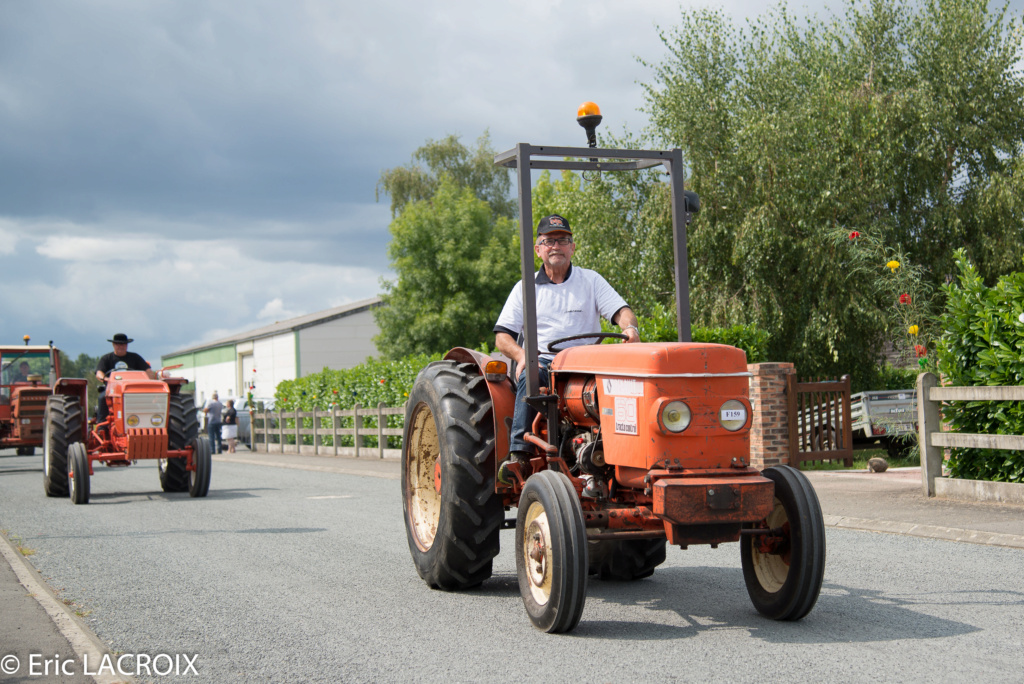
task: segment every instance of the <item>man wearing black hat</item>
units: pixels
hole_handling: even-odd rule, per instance
[[[157,377],[155,372],[151,370],[151,366],[141,355],[127,350],[128,344],[134,341],[122,333],[117,333],[109,340],[113,345],[113,352],[108,353],[100,358],[96,371],[96,377],[102,383],[99,387],[99,395],[97,405],[97,419],[99,423],[105,422],[108,414],[108,408],[105,399],[105,393],[107,376],[116,366],[120,362],[124,362],[129,370],[147,371],[153,380]]]
[[[538,347],[540,354],[540,385],[545,386],[549,383],[548,368],[554,354],[547,351],[549,342],[573,335],[599,332],[601,316],[619,326],[630,344],[640,340],[636,317],[623,298],[597,272],[570,265],[575,249],[570,224],[563,216],[553,215],[540,219],[534,251],[543,263],[543,268],[535,274],[535,287]],[[497,349],[516,363],[517,392],[508,456],[499,470],[498,479],[502,484],[511,484],[511,475],[506,466],[512,459],[525,464],[534,450],[522,438],[537,412],[525,404],[526,388],[522,376],[525,366],[525,351],[517,341],[523,332],[522,281],[514,286],[505,304],[494,329]],[[561,344],[560,348],[589,344],[594,340],[582,339]]]

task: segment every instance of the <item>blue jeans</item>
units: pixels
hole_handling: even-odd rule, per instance
[[[527,393],[526,370],[518,380],[516,388],[516,398],[510,441],[510,451],[523,451],[534,452],[534,447],[523,440],[523,436],[531,426],[534,419],[538,412],[526,404],[525,399]],[[549,374],[550,358],[541,357],[539,367],[539,387],[546,387],[549,383]]]
[[[218,454],[222,452],[223,446],[221,436],[221,422],[211,422],[213,421],[207,423],[207,430],[210,446],[213,453]]]

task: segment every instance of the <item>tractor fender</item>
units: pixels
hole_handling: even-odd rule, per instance
[[[498,462],[504,459],[508,452],[515,401],[515,392],[507,375],[498,381],[487,380],[486,385],[490,395],[493,411],[495,442],[495,452]],[[506,357],[499,355],[493,357],[478,351],[466,348],[458,347],[452,349],[444,356],[444,360],[449,360],[461,363],[471,363],[476,365],[481,376],[485,377],[485,368],[488,362],[495,360],[502,360],[508,365],[509,361]]]

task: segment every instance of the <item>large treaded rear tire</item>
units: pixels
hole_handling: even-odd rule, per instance
[[[168,449],[173,450],[183,449],[199,435],[198,417],[192,394],[170,395],[169,402],[168,431]],[[185,458],[160,459],[158,466],[160,481],[163,491],[172,493],[189,491],[190,480]]]
[[[67,497],[69,493],[68,482],[68,448],[70,444],[81,441],[82,409],[77,398],[65,395],[53,395],[47,398],[44,416],[43,458],[44,490],[48,497]]]
[[[666,561],[666,539],[635,539],[633,540],[592,540],[588,542],[589,554],[589,575],[596,575],[598,579],[606,581],[633,581],[652,576],[656,567]]]
[[[492,575],[492,561],[499,551],[499,534],[504,518],[504,507],[495,489],[493,409],[486,383],[474,364],[439,361],[429,365],[420,372],[410,393],[406,414],[403,447],[402,492],[408,543],[418,574],[430,587],[447,590],[467,589],[479,585]]]

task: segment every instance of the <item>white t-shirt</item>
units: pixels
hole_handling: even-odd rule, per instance
[[[614,315],[627,304],[599,273],[571,265],[567,279],[561,284],[552,283],[543,269],[535,273],[538,345],[540,356],[551,358],[555,354],[548,351],[548,343],[571,335],[600,332],[600,317],[611,321]],[[493,331],[507,333],[515,337],[523,332],[524,322],[521,280],[512,289]],[[593,339],[583,339],[560,344],[558,349],[595,343]]]

